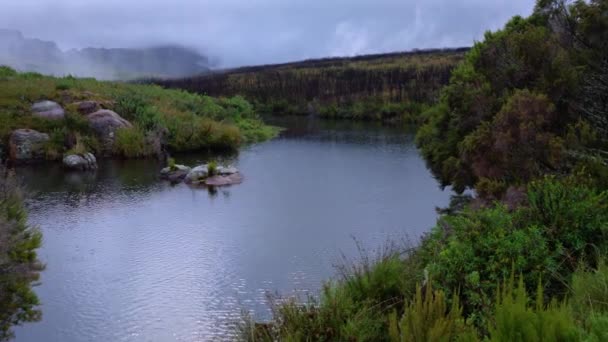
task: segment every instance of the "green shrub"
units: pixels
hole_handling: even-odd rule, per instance
[[[162,126],[162,115],[156,107],[147,105],[145,106],[141,106],[136,109],[133,120],[143,129],[147,131],[153,131]]]
[[[208,163],[207,170],[209,176],[215,176],[217,173],[217,169],[218,167],[217,162],[213,161],[212,161]]]
[[[138,111],[147,106],[148,104],[142,95],[133,91],[128,91],[118,96],[115,100],[114,110],[127,120],[136,120]]]
[[[586,335],[584,340],[587,342],[599,342],[608,341],[608,314],[598,314],[593,312],[590,314],[588,314],[586,321]]]
[[[427,262],[427,268],[436,280],[436,285],[447,293],[454,289],[460,289],[466,315],[481,326],[491,314],[492,303],[496,296],[494,284],[509,276],[512,269],[525,275],[523,280],[530,290],[539,278],[568,280],[581,261],[594,265],[598,251],[605,251],[608,246],[606,236],[608,220],[608,211],[606,207],[606,193],[599,193],[595,190],[571,180],[559,180],[549,178],[532,183],[529,188],[528,199],[530,206],[512,210],[501,204],[492,207],[475,210],[470,208],[459,214],[444,216],[423,243],[421,252]],[[553,281],[546,283],[547,296],[558,296],[566,293],[566,281]]]
[[[572,283],[571,302],[576,312],[580,318],[585,318],[589,313],[604,314],[608,314],[608,266],[603,258],[596,269],[591,269],[582,265],[574,274],[572,278]]]
[[[562,271],[554,275],[566,280],[573,273],[582,261],[592,265],[596,265],[598,253],[605,254],[608,250],[608,192],[602,192],[587,184],[585,180],[575,176],[571,176],[564,180],[559,180],[553,177],[547,177],[542,180],[533,182],[529,185],[528,196],[530,211],[527,215],[529,222],[544,226],[544,232],[550,242],[549,248],[562,255],[560,261]]]
[[[523,279],[520,276],[517,288],[514,287],[514,281],[512,276],[509,282],[505,281],[502,286],[497,292],[498,296],[494,312],[494,321],[489,327],[489,341],[496,342],[525,341],[581,341],[581,332],[577,326],[570,308],[566,302],[558,302],[554,299],[547,307],[543,303],[543,294],[541,285],[539,284],[534,308],[530,306]]]
[[[398,323],[396,311],[389,316],[389,333],[392,342],[416,342],[439,341],[477,341],[478,339],[475,329],[465,323],[457,294],[453,295],[451,307],[448,312],[448,305],[446,301],[444,292],[440,290],[435,292],[432,287],[432,282],[429,282],[424,291],[424,295],[421,287],[417,285],[416,294],[413,300],[406,308],[400,321]]]
[[[174,158],[168,158],[167,162],[168,164],[169,169],[172,171],[176,171],[177,169],[176,162]]]
[[[0,268],[1,272],[0,285],[0,332],[0,341],[8,340],[13,337],[12,326],[40,320],[41,314],[39,308],[40,302],[32,288],[33,284],[38,281],[40,271],[44,268],[38,260],[36,251],[42,243],[41,233],[36,229],[28,225],[27,214],[23,204],[22,198],[11,177],[7,176],[5,169],[0,164]]]
[[[237,146],[239,146],[242,140],[241,133],[237,127],[230,125],[218,124],[220,125],[214,125],[210,135],[211,140],[210,143],[213,146],[218,149],[222,149],[227,150],[233,149]]]
[[[114,146],[113,146],[115,154],[126,158],[136,158],[148,156],[153,153],[146,142],[145,132],[138,127],[134,127],[132,128],[122,128],[116,131],[115,136]]]
[[[0,65],[0,78],[15,77],[17,74],[16,70],[8,66],[2,65]]]
[[[507,188],[506,182],[499,180],[493,180],[486,178],[481,178],[476,184],[475,188],[479,197],[488,200],[497,200],[501,199]]]
[[[56,89],[60,91],[68,90],[72,88],[73,87],[72,82],[66,81],[58,81],[56,85]]]
[[[45,150],[46,160],[58,160],[62,155],[64,151],[65,129],[55,128],[50,132],[49,136],[50,140],[46,142],[44,146]]]
[[[551,257],[547,239],[543,234],[543,228],[535,225],[522,227],[519,222],[520,212],[511,213],[503,204],[495,207],[478,210],[467,209],[460,214],[447,216],[441,219],[440,223],[424,243],[424,248],[432,255],[428,257],[428,268],[440,288],[449,293],[454,289],[460,289],[466,314],[481,326],[491,314],[492,301],[495,297],[496,284],[509,275],[514,264],[516,271],[526,274],[528,282],[534,282],[555,267],[556,260]],[[447,230],[449,236],[445,236]]]

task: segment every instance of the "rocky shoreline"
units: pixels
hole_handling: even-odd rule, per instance
[[[102,150],[110,153],[113,147],[117,129],[134,127],[131,123],[112,110],[104,109],[105,105],[92,101],[80,101],[72,104],[77,107],[78,112],[86,121],[89,127],[100,141]],[[12,131],[8,140],[8,162],[14,165],[35,163],[50,160],[45,147],[51,140],[51,132],[41,132],[27,128],[19,128]],[[66,120],[66,111],[56,102],[45,100],[34,103],[31,107],[31,116],[49,120]],[[64,165],[70,169],[90,169],[96,167],[96,159],[94,155],[85,151],[71,153],[68,151],[63,157]],[[71,149],[78,145],[77,139],[65,139],[66,148]]]

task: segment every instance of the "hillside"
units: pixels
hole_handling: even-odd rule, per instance
[[[419,112],[421,106],[433,103],[437,100],[440,88],[448,83],[451,71],[462,59],[468,48],[442,49],[371,55],[348,58],[328,58],[273,65],[254,66],[214,72],[210,74],[187,78],[166,80],[156,80],[155,83],[172,88],[179,88],[212,96],[227,96],[242,95],[256,104],[259,111],[276,114],[318,114],[322,116],[364,119],[397,120],[407,119],[408,114]]]

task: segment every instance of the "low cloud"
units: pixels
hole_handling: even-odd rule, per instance
[[[61,49],[92,47],[142,47],[171,44],[191,47],[228,67],[249,64],[271,63],[333,55],[346,55],[383,52],[420,48],[466,46],[481,38],[486,30],[500,28],[513,14],[528,15],[534,6],[535,0],[459,0],[257,0],[139,0],[20,0],[3,3],[0,13],[0,23],[7,28],[19,30],[28,36],[57,42]]]

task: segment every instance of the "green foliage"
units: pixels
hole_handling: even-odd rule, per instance
[[[608,340],[608,314],[600,314],[592,313],[587,317],[587,321],[586,325],[587,329],[585,337],[585,341],[590,342],[600,342]]]
[[[57,160],[62,156],[65,137],[65,129],[56,128],[51,131],[49,135],[50,139],[45,145],[45,154],[47,160]]]
[[[541,181],[532,182],[529,187],[528,198],[530,205],[528,215],[529,221],[545,227],[544,232],[550,243],[549,247],[556,253],[562,254],[560,270],[556,275],[565,278],[577,268],[579,262],[586,262],[594,265],[597,261],[598,253],[603,254],[607,251],[608,223],[608,192],[602,192],[586,184],[583,178],[572,176],[562,181],[549,176]]]
[[[27,215],[22,203],[21,197],[11,178],[7,176],[4,169],[0,166],[0,270],[2,270],[0,277],[0,332],[0,340],[9,340],[13,335],[11,329],[13,325],[40,320],[42,314],[37,307],[41,304],[32,289],[32,283],[38,281],[39,273],[44,267],[38,261],[36,251],[41,245],[42,237],[39,231],[29,226],[27,222]]]
[[[462,341],[477,341],[478,339],[476,331],[465,323],[457,294],[453,295],[451,307],[448,312],[448,306],[443,291],[434,291],[432,287],[432,282],[429,282],[424,290],[424,295],[421,287],[417,286],[416,293],[412,302],[406,307],[401,320],[397,323],[397,316],[394,311],[389,317],[389,334],[393,342]]]
[[[177,169],[176,162],[174,158],[168,158],[167,162],[168,166],[171,171],[176,171]]]
[[[549,169],[556,169],[559,161],[562,148],[562,140],[550,132],[550,124],[554,119],[554,107],[545,96],[534,95],[527,91],[517,91],[507,101],[489,124],[483,123],[463,140],[460,146],[461,160],[470,166],[474,179],[486,178],[504,181],[508,184],[521,184],[543,174]]]
[[[212,161],[208,163],[207,168],[207,172],[210,177],[213,176],[215,176],[217,173],[217,169],[218,167],[217,162],[213,161]]]
[[[582,266],[575,272],[572,278],[572,300],[571,300],[573,307],[580,318],[585,318],[589,313],[602,314],[608,314],[608,266],[603,258],[599,263],[596,269],[589,269],[588,267]]]
[[[116,131],[115,135],[115,139],[113,147],[116,155],[126,158],[141,158],[153,154],[154,152],[147,143],[145,133],[141,128],[137,127],[131,128],[122,128]]]
[[[2,65],[0,65],[0,78],[4,78],[16,76],[17,74],[17,72],[12,68],[8,66]]]
[[[496,342],[527,341],[580,341],[580,330],[576,325],[572,312],[566,302],[559,303],[554,299],[547,307],[543,303],[543,291],[539,283],[534,307],[530,306],[523,280],[520,276],[516,289],[514,285],[513,275],[509,281],[505,281],[497,291],[498,295],[494,312],[494,321],[489,328],[489,341]]]
[[[545,14],[536,13],[528,18],[515,17],[500,31],[486,33],[484,41],[476,44],[467,55],[464,62],[453,71],[449,85],[444,88],[439,105],[426,114],[426,122],[418,133],[417,142],[434,172],[441,180],[444,185],[451,185],[460,192],[477,184],[481,178],[503,181],[510,185],[523,184],[546,173],[557,173],[571,166],[564,157],[567,128],[580,116],[572,106],[581,88],[581,61],[574,57],[575,48],[567,45],[560,35],[569,28],[558,27],[564,23],[555,19],[550,26]]]
[[[490,207],[476,210],[469,208],[458,214],[444,216],[422,244],[421,251],[428,263],[427,268],[435,278],[437,286],[449,293],[453,289],[460,289],[465,313],[479,325],[483,325],[491,314],[492,303],[496,295],[494,285],[509,275],[512,270],[524,274],[523,281],[531,289],[538,279],[564,279],[545,284],[545,289],[549,296],[563,295],[566,291],[565,282],[576,269],[579,262],[595,263],[597,251],[605,251],[608,247],[606,236],[608,232],[608,211],[606,207],[606,192],[599,192],[583,184],[574,177],[561,181],[550,177],[540,181],[534,182],[529,186],[528,195],[529,206],[512,210],[499,203]]]
[[[72,88],[73,86],[73,81],[69,80],[60,80],[62,81],[58,81],[56,85],[56,90],[61,91],[68,90]]]
[[[519,221],[520,213],[512,213],[503,205],[477,211],[466,210],[462,214],[444,217],[426,242],[424,247],[433,251],[427,267],[437,280],[437,285],[448,292],[456,288],[460,288],[466,313],[479,325],[483,324],[491,314],[491,304],[495,296],[495,284],[508,276],[514,264],[516,270],[525,273],[528,281],[533,282],[550,269],[554,268],[556,261],[551,258],[547,240],[543,235],[543,229],[537,225],[523,226]],[[450,235],[444,239],[445,230],[450,231]]]

